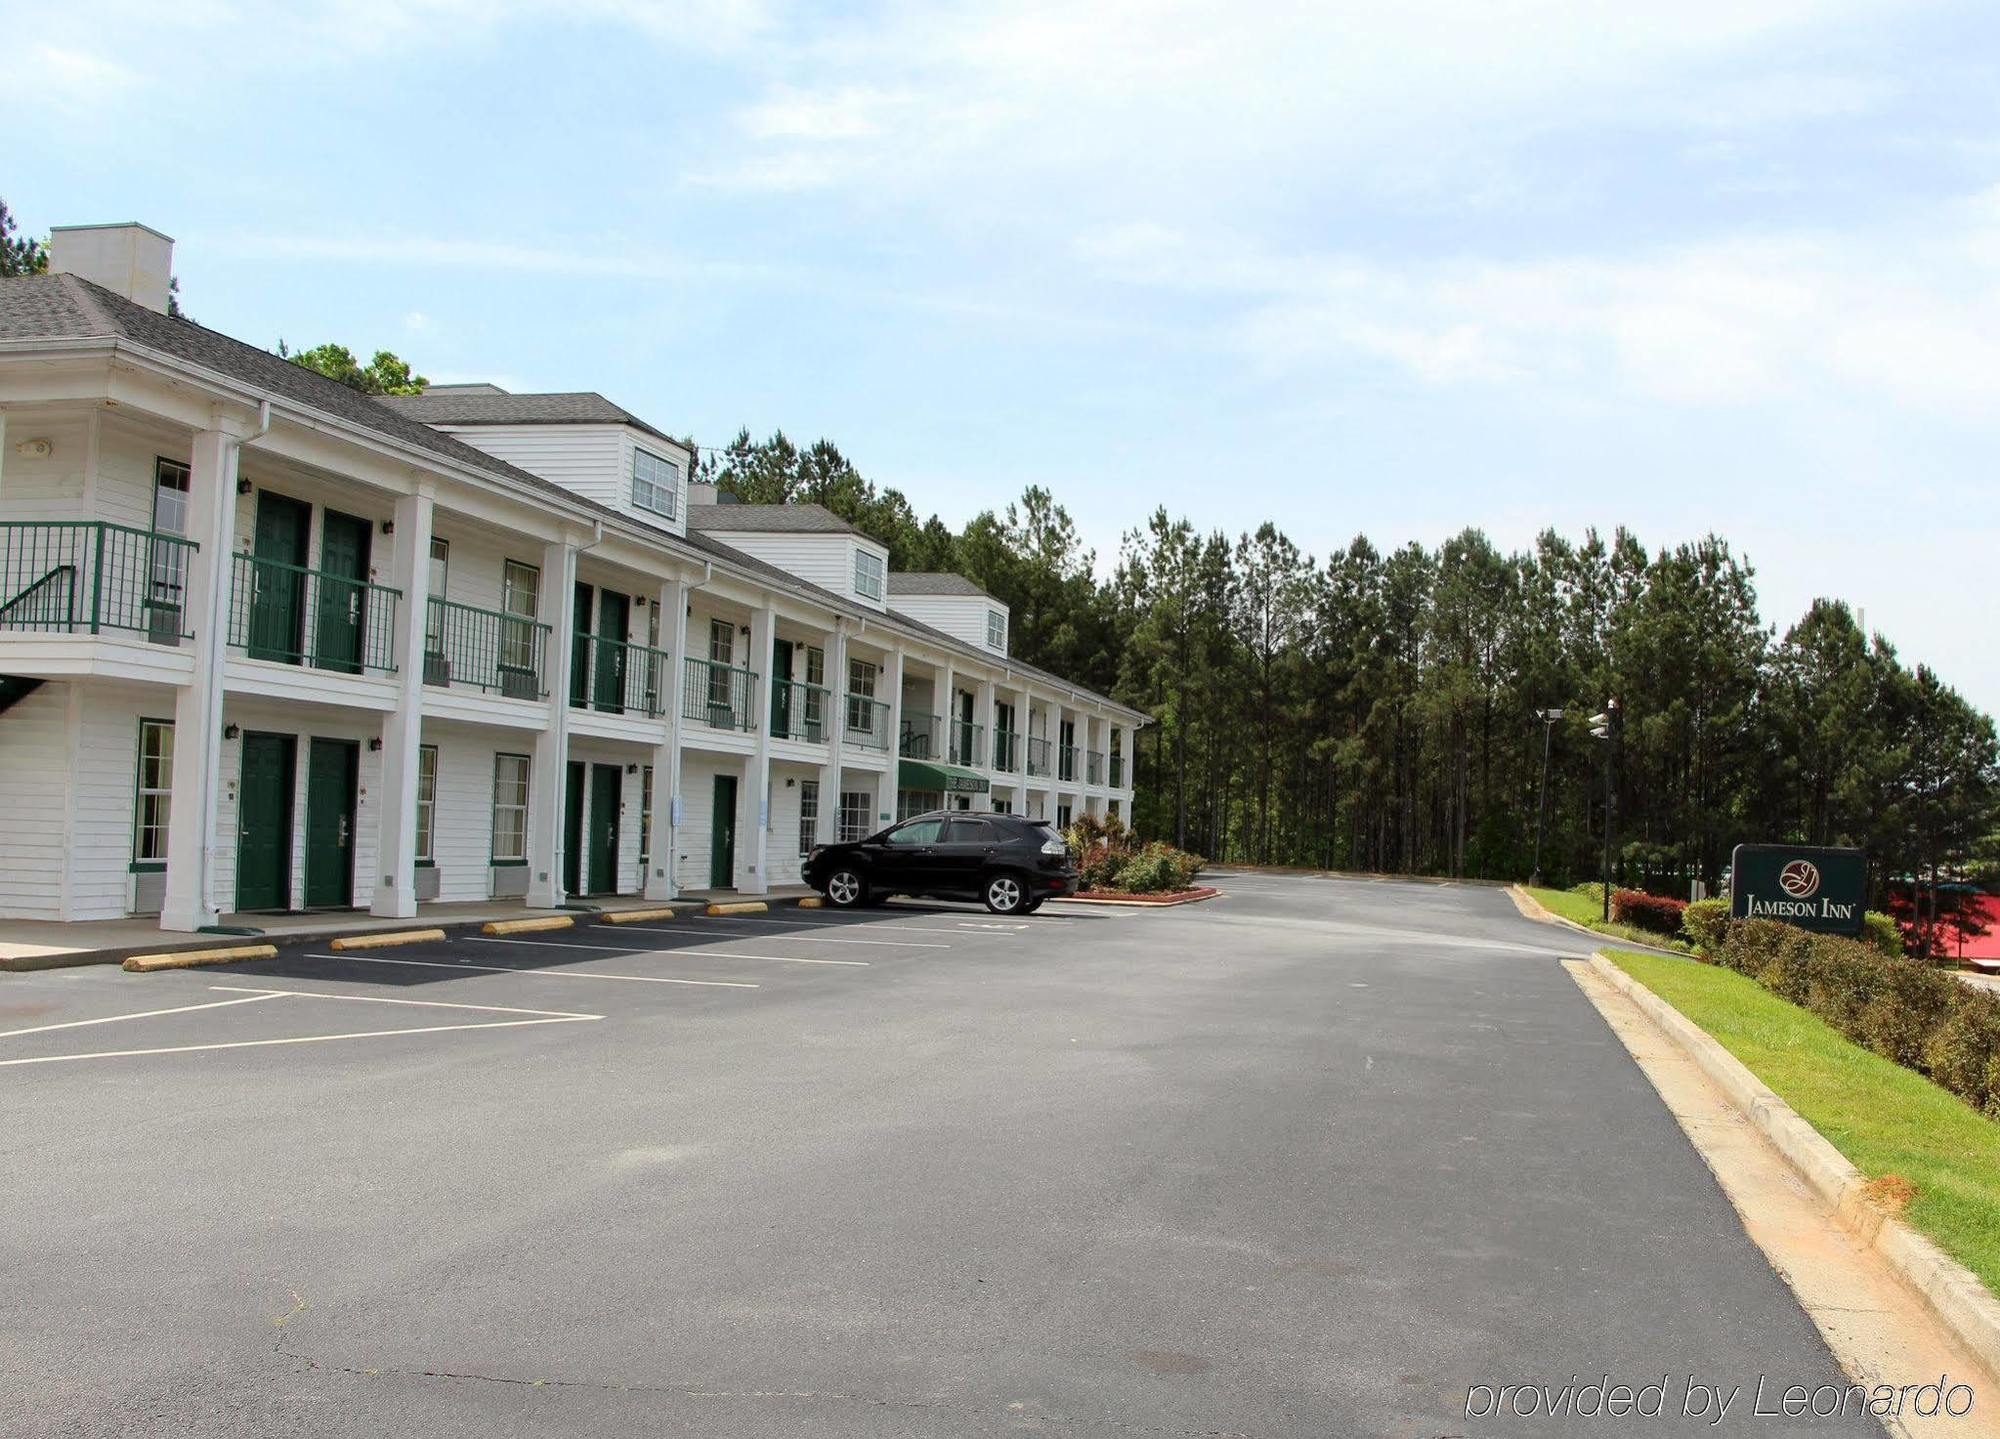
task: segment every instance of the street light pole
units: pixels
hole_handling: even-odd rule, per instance
[[[1615,696],[1609,700],[1605,711],[1591,717],[1591,735],[1605,741],[1605,803],[1601,890],[1602,894],[1602,921],[1609,924],[1611,909],[1611,882],[1615,804],[1614,756],[1619,717],[1619,706]]]
[[[1544,752],[1541,769],[1533,865],[1530,883],[1532,887],[1541,887],[1543,883],[1542,865],[1551,741],[1553,725],[1565,715],[1562,709],[1537,710],[1536,717],[1544,726]]]

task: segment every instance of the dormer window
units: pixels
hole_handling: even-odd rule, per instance
[[[633,453],[632,502],[636,508],[670,519],[676,518],[681,474],[678,466],[669,460],[645,450],[635,448]]]
[[[857,548],[855,553],[854,576],[854,587],[857,594],[863,597],[879,601],[884,597],[885,562],[881,557],[863,549]]]
[[[1006,649],[1006,617],[1003,612],[996,610],[988,610],[986,620],[987,647],[1003,653]]]

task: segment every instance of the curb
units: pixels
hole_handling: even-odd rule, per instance
[[[1199,887],[1192,891],[1176,895],[1157,898],[1117,898],[1088,894],[1064,896],[1051,896],[1050,903],[1073,904],[1142,909],[1160,909],[1204,901],[1218,897],[1222,891],[1211,887]]]
[[[1845,1227],[1878,1253],[1961,1344],[1985,1366],[1991,1377],[2000,1378],[2000,1301],[1987,1291],[1978,1278],[1897,1217],[1886,1214],[1866,1198],[1864,1177],[1838,1150],[1714,1038],[1599,952],[1588,960],[1593,972],[1630,1000],[1678,1046],[1790,1163]]]
[[[446,938],[445,931],[439,927],[414,930],[337,936],[329,941],[328,947],[336,952],[387,947],[410,943],[440,941]]]
[[[1590,929],[1550,911],[1518,884],[1508,884],[1504,890],[1523,917],[1537,922],[1565,928],[1600,943],[1614,943],[1618,948],[1635,950],[1657,956],[1692,960],[1696,957],[1684,951],[1669,950],[1637,940],[1632,940]]]
[[[123,960],[122,968],[128,972],[145,973],[204,965],[276,958],[278,950],[274,944],[261,944],[208,949],[130,955]]]

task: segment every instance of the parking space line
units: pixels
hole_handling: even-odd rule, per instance
[[[274,993],[177,1007],[64,1022],[4,1032],[0,1032],[0,1039],[9,1038],[106,1023],[162,1016],[250,1003],[279,996]]]
[[[633,957],[657,956],[683,958],[726,958],[760,960],[783,963],[868,967],[869,961],[822,959],[735,953],[692,948],[650,950],[579,944],[540,945],[540,947],[598,951]],[[724,984],[739,987],[758,987],[734,982],[661,979],[657,982],[672,982],[686,984]],[[533,973],[542,972],[560,974],[572,972],[561,970],[542,971],[510,969],[506,972]],[[530,941],[487,939],[479,942],[492,943],[534,943]],[[444,967],[472,967],[448,965]]]
[[[787,935],[778,937],[804,942],[873,945],[897,947],[948,949],[950,944],[888,940],[856,939],[839,939],[822,936]],[[652,933],[687,933],[684,927],[669,928],[629,925],[621,927],[621,932]],[[836,928],[847,927],[839,924],[825,925],[813,925],[808,922],[791,922],[800,927]],[[751,921],[731,920],[723,922],[724,926],[747,923],[752,924],[766,923],[766,921]]]
[[[344,953],[337,955],[310,955],[306,957],[347,962],[426,967],[469,972],[501,973],[653,983],[698,987],[757,988],[761,986],[751,982],[700,980],[661,976],[625,975],[583,970],[545,969],[381,957],[363,957]],[[538,942],[495,939],[482,941],[492,943],[523,943],[534,944]],[[329,996],[341,998],[363,998],[358,996]],[[562,946],[569,948],[580,948],[584,946]]]
[[[212,991],[306,998],[345,1002],[356,1002],[514,1014],[566,1020],[598,1020],[605,1016],[576,1012],[543,1010],[519,1007],[331,993],[318,991],[295,991],[220,985],[210,985]],[[358,958],[344,955],[314,956],[349,961]]]
[[[806,921],[765,918],[752,919],[721,917],[709,921],[720,927],[735,925],[765,925],[825,929],[849,928],[870,932],[881,930],[923,933],[954,933],[959,929],[972,928],[1013,932],[1030,929],[1029,923],[1007,923],[958,919],[955,926],[884,923],[875,923],[861,916],[849,921]],[[1067,925],[1074,922],[1054,920],[1036,920],[1035,926],[1054,924]],[[937,911],[941,918],[955,918],[953,912]],[[708,916],[689,916],[696,921],[709,920]]]

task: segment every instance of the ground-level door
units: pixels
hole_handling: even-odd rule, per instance
[[[729,888],[734,886],[737,815],[737,779],[735,775],[719,774],[714,776],[709,885],[714,888]]]
[[[292,735],[251,732],[243,734],[238,799],[237,872],[236,908],[241,911],[285,910],[290,906],[295,760],[295,739]]]
[[[350,907],[353,903],[354,843],[359,767],[359,744],[353,740],[314,738],[310,741],[307,784],[305,906],[310,909]]]
[[[612,894],[616,892],[619,816],[622,776],[619,766],[572,761],[567,765],[565,790],[564,889],[571,896]]]

